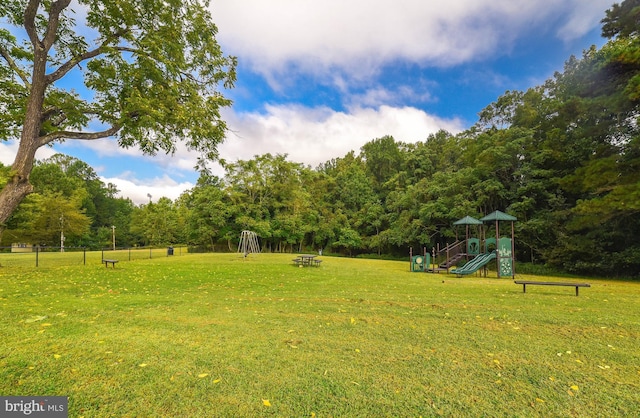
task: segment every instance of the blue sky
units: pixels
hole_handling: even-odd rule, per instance
[[[507,90],[523,90],[540,84],[562,69],[564,61],[572,54],[578,55],[593,44],[601,47],[600,22],[613,0],[451,0],[444,2],[416,0],[211,0],[211,12],[219,30],[218,39],[226,54],[239,57],[238,80],[234,89],[224,92],[235,104],[223,112],[231,130],[226,141],[219,148],[221,156],[229,161],[250,159],[262,153],[288,154],[289,160],[315,166],[332,158],[341,157],[351,150],[358,152],[366,142],[387,135],[404,142],[422,141],[441,128],[454,133],[470,127],[477,119],[477,113]],[[148,202],[147,194],[151,194],[154,201],[163,196],[173,199],[194,185],[198,175],[193,169],[197,156],[180,147],[174,156],[147,157],[134,149],[122,150],[110,138],[93,142],[68,141],[43,150],[38,155],[41,159],[57,152],[75,156],[90,164],[106,182],[113,183],[137,204]],[[0,162],[11,165],[16,143],[0,143]],[[82,91],[78,78],[65,81]],[[213,165],[213,171],[222,176],[223,170]]]

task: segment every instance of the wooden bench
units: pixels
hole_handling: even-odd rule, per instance
[[[105,267],[108,267],[108,264],[111,263],[113,268],[115,268],[115,264],[119,262],[119,260],[107,259],[103,259],[102,262],[105,263]]]
[[[322,260],[314,259],[313,262],[314,262],[316,267],[319,267],[321,262],[322,262]]]
[[[301,258],[297,258],[292,260],[294,265],[298,266],[303,265],[303,260]]]
[[[590,284],[586,283],[579,283],[557,282],[551,282],[531,281],[515,280],[514,283],[523,285],[523,293],[526,293],[526,285],[535,285],[558,286],[564,286],[575,287],[576,291],[576,296],[579,296],[579,287],[590,287]]]

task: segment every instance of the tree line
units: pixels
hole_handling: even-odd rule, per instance
[[[467,215],[481,217],[499,209],[516,217],[516,259],[543,264],[571,273],[637,277],[640,267],[640,70],[640,1],[627,1],[608,9],[601,32],[609,41],[600,49],[593,47],[567,60],[563,69],[541,85],[522,91],[508,91],[481,111],[474,126],[456,135],[442,130],[416,143],[405,143],[388,136],[373,139],[361,148],[313,168],[288,160],[286,155],[259,155],[250,160],[227,163],[222,179],[203,172],[195,187],[174,201],[163,197],[158,202],[135,206],[130,200],[118,198],[114,185],[104,185],[90,166],[64,155],[37,163],[31,178],[36,193],[29,196],[9,220],[2,238],[5,243],[16,239],[53,244],[58,240],[63,211],[68,243],[89,246],[109,245],[114,225],[121,245],[164,245],[179,242],[210,249],[221,245],[232,249],[242,230],[256,231],[266,251],[300,251],[321,249],[352,255],[364,253],[407,255],[409,247],[421,248],[452,241],[456,234],[453,222]],[[2,167],[3,178],[8,178],[8,167]]]

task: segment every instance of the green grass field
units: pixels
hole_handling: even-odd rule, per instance
[[[70,417],[197,417],[201,416],[362,417],[477,416],[605,417],[640,416],[640,283],[589,279],[592,288],[581,289],[579,298],[570,287],[530,287],[526,294],[509,279],[452,276],[409,272],[409,262],[402,262],[324,257],[321,268],[297,268],[291,265],[292,255],[256,254],[245,260],[236,254],[203,254],[120,262],[115,269],[105,267],[98,257],[85,265],[37,268],[6,265],[0,268],[0,395],[69,396]]]

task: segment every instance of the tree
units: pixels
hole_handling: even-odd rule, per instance
[[[361,157],[364,159],[367,173],[374,181],[375,190],[382,198],[386,197],[387,192],[384,188],[385,183],[393,177],[404,163],[399,145],[392,136],[386,136],[373,140],[367,143],[361,147]]]
[[[640,27],[638,23],[640,20],[640,0],[625,0],[621,4],[615,3],[610,9],[606,11],[606,17],[601,21],[603,24],[602,31],[602,35],[607,38],[612,38],[616,36],[627,37],[640,34]]]
[[[338,247],[342,247],[348,250],[351,257],[352,255],[352,251],[360,247],[362,243],[362,239],[358,232],[352,229],[348,228],[342,228],[339,232],[337,241],[333,242],[333,246]]]
[[[169,198],[163,197],[156,203],[149,203],[138,208],[132,213],[131,232],[143,238],[142,244],[154,246],[161,245],[173,244],[177,242],[182,238],[180,235],[184,228],[178,215],[178,211],[176,206]]]
[[[215,242],[222,237],[222,231],[227,226],[229,210],[229,203],[225,196],[221,182],[217,177],[213,176],[201,175],[196,186],[192,189],[184,194],[183,199],[188,210],[187,223],[189,243],[208,246],[213,250]]]
[[[80,208],[85,194],[84,189],[70,198],[63,196],[59,193],[45,193],[42,197],[39,216],[35,219],[31,229],[37,242],[55,246],[59,245],[64,246],[73,245],[73,241],[81,236],[88,231],[91,221],[83,212]],[[72,240],[71,242],[67,242],[68,239]]]
[[[217,30],[207,9],[209,0],[78,0],[80,10],[86,10],[86,16],[69,8],[72,0],[3,0],[0,4],[0,14],[10,28],[0,29],[0,140],[18,139],[19,146],[8,180],[0,192],[0,234],[8,219],[24,197],[33,191],[30,178],[36,151],[41,147],[66,140],[92,140],[113,136],[121,147],[137,146],[146,154],[175,151],[178,141],[185,141],[187,148],[200,152],[199,166],[216,157],[217,146],[224,138],[226,127],[219,110],[231,104],[218,90],[232,87],[235,80],[236,58],[224,56],[215,38]],[[64,90],[62,81],[80,83],[79,78],[90,92],[87,99],[72,89]],[[14,35],[22,29],[27,39],[19,39]]]
[[[290,245],[298,244],[302,247],[302,242],[309,231],[310,199],[308,192],[304,188],[303,179],[309,170],[300,164],[288,161],[286,155],[272,155],[268,153],[247,161],[240,160],[226,165],[225,183],[232,210],[238,215],[233,217],[237,236],[246,229],[256,232],[268,248],[283,251]]]
[[[13,242],[28,242],[57,247],[61,245],[68,246],[76,246],[78,239],[88,231],[91,219],[85,215],[81,205],[87,193],[82,189],[70,196],[66,196],[59,192],[32,193],[24,202],[8,224],[5,237]]]

